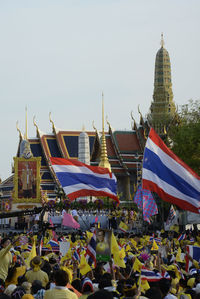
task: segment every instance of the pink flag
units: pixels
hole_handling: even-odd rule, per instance
[[[57,236],[55,230],[52,229],[52,232],[53,238],[57,240]],[[49,224],[50,222],[50,227],[54,228],[54,225],[52,220],[50,217]]]
[[[62,225],[74,228],[80,228],[80,224],[75,221],[72,215],[68,214],[69,213],[64,213],[62,224]]]

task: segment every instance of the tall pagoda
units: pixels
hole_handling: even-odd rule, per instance
[[[167,128],[169,124],[173,119],[175,115],[176,109],[175,104],[173,100],[172,81],[171,76],[171,67],[169,54],[167,50],[165,49],[164,44],[163,33],[161,36],[161,47],[158,51],[156,55],[155,66],[154,85],[153,100],[151,104],[150,111],[148,118],[151,126],[156,130],[158,134],[162,136],[164,134],[165,128]]]

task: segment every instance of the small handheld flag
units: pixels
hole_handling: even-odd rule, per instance
[[[140,208],[143,210],[143,219],[149,223],[150,223],[150,217],[157,214],[158,212],[157,206],[153,197],[150,191],[148,190],[144,190],[141,185],[138,188],[134,197],[134,201],[138,206]]]

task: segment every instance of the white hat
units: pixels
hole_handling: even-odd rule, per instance
[[[11,284],[5,289],[4,293],[9,296],[11,296],[12,292],[16,289],[17,286],[15,284]]]

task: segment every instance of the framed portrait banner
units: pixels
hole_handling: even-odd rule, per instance
[[[35,157],[27,159],[23,158],[14,157],[14,193],[13,197],[15,202],[40,202],[41,193],[40,190],[40,179],[41,181],[40,173],[41,161],[41,157]]]
[[[111,257],[111,230],[101,229],[97,229],[96,234],[96,260],[99,261],[105,262],[110,261]]]

